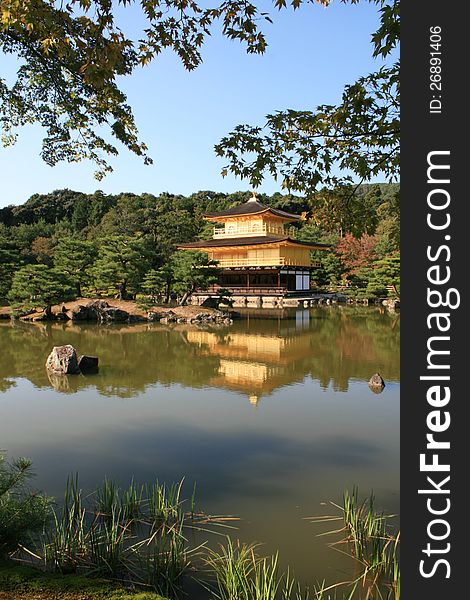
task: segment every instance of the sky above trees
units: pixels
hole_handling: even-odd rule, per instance
[[[335,2],[327,8],[316,5],[303,6],[296,12],[270,10],[275,23],[263,25],[269,45],[265,55],[247,55],[242,45],[223,38],[215,33],[203,48],[203,64],[192,72],[186,72],[176,56],[169,51],[162,54],[154,63],[121,83],[133,109],[142,140],[146,142],[155,164],[148,166],[123,148],[119,156],[111,160],[114,171],[99,183],[93,178],[94,166],[87,162],[71,165],[63,163],[51,168],[40,159],[41,132],[37,125],[24,128],[16,145],[6,149],[0,148],[0,171],[3,183],[0,198],[0,206],[23,203],[30,195],[65,187],[89,193],[99,188],[108,194],[124,191],[137,193],[148,192],[156,194],[164,191],[187,194],[204,189],[214,189],[227,192],[248,188],[248,184],[231,176],[222,179],[220,173],[225,161],[216,157],[212,147],[240,122],[264,123],[264,116],[273,111],[287,109],[313,109],[319,104],[339,102],[344,85],[378,68],[380,61],[372,59],[371,35],[378,25],[377,6],[365,2],[352,6]],[[17,65],[12,58],[0,54],[0,68],[3,77],[12,76]],[[279,184],[267,178],[261,187],[265,193],[279,191]],[[138,28],[138,20],[135,14],[134,19],[127,17],[126,29]]]

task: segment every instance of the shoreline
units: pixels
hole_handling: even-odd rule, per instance
[[[0,307],[0,319],[17,319],[21,321],[36,322],[62,322],[72,321],[76,322],[127,323],[149,322],[172,323],[190,323],[205,322],[230,324],[231,318],[230,313],[212,308],[189,305],[183,306],[152,305],[145,309],[140,307],[136,301],[112,299],[84,297],[71,301],[53,305],[51,309],[51,316],[47,315],[43,309],[35,310],[19,316],[15,316],[10,306]]]

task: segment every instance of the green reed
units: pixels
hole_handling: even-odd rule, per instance
[[[302,586],[292,575],[289,571],[285,572],[281,571],[278,564],[278,555],[266,557],[259,557],[256,553],[258,544],[242,544],[238,541],[233,543],[228,537],[226,545],[222,545],[218,551],[209,550],[205,559],[205,563],[212,581],[205,584],[214,600],[352,600],[356,590],[357,584],[352,584],[352,589],[345,593],[336,585],[328,587],[323,585],[310,589]]]
[[[78,486],[78,476],[68,478],[62,506],[59,511],[53,511],[53,526],[46,531],[43,546],[44,562],[54,570],[64,573],[75,572],[86,556],[87,537],[86,518],[86,510],[83,504],[82,493]]]
[[[358,487],[354,487],[351,494],[347,489],[343,494],[342,505],[330,503],[340,510],[340,515],[310,518],[317,523],[340,520],[343,522],[343,528],[326,533],[343,533],[342,540],[331,545],[346,552],[356,560],[359,567],[359,575],[351,583],[357,584],[360,582],[364,589],[367,597],[394,600],[400,599],[400,572],[399,559],[400,531],[395,532],[388,521],[395,515],[386,515],[376,509],[374,493],[372,493],[362,501],[359,501]]]
[[[188,528],[198,528],[198,521],[207,524],[207,517],[194,511],[194,491],[191,500],[191,513],[185,513],[181,497],[183,481],[167,486],[156,481],[152,486],[138,486],[133,482],[125,489],[119,488],[114,482],[107,480],[92,494],[85,498],[78,485],[78,477],[68,479],[62,508],[56,511],[50,528],[45,532],[43,544],[43,556],[46,567],[64,573],[80,570],[95,574],[107,574],[122,580],[144,584],[167,596],[176,594],[183,576],[191,562],[191,557],[195,550],[190,548],[184,532]]]

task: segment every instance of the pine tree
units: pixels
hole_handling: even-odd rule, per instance
[[[90,269],[95,260],[97,254],[95,244],[89,241],[81,240],[74,238],[62,238],[55,247],[54,252],[54,264],[56,269],[66,274],[75,285],[77,298],[82,296],[82,285],[90,281],[91,276]]]
[[[35,265],[27,265],[18,270],[13,276],[12,285],[8,298],[14,308],[29,309],[41,307],[47,316],[51,316],[51,311],[52,305],[75,298],[75,292],[73,284],[67,276],[59,271],[42,264]]]
[[[209,286],[217,281],[220,270],[216,267],[217,262],[209,259],[207,254],[199,251],[185,251],[177,251],[173,256],[172,261],[172,267],[174,280],[173,285],[174,291],[181,296],[180,305],[184,305],[189,296],[197,290],[206,290]]]

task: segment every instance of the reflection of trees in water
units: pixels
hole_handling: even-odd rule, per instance
[[[335,308],[329,311],[329,318],[314,321],[312,340],[312,358],[310,374],[313,378],[318,379],[323,387],[330,385],[335,389],[347,391],[349,379],[358,379],[367,381],[374,372],[379,371],[386,380],[399,381],[399,324],[397,316],[379,310],[347,307],[348,308]]]
[[[178,325],[171,329],[159,325],[101,326],[96,325],[5,323],[0,324],[0,345],[3,351],[0,366],[0,391],[9,388],[11,378],[25,377],[38,387],[51,387],[69,393],[92,386],[102,395],[132,397],[145,390],[147,386],[158,383],[164,385],[177,384],[196,388],[209,385],[232,388],[247,393],[269,393],[274,389],[302,380],[307,376],[320,381],[321,386],[346,391],[351,378],[367,381],[375,370],[381,372],[386,381],[399,380],[399,317],[378,309],[335,306],[310,309],[308,321],[296,322],[295,311],[281,318],[239,320],[231,327],[208,329],[209,337],[196,329]],[[99,374],[87,377],[80,375],[50,381],[43,365],[53,345],[74,344],[79,354],[98,355],[100,362]],[[271,376],[257,385],[245,378],[237,385],[232,384],[236,364],[263,366]],[[234,369],[226,369],[232,360]],[[226,375],[230,371],[232,380]]]

